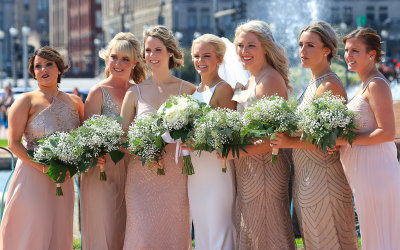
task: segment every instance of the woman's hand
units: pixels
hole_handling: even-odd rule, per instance
[[[106,157],[104,156],[100,156],[102,157],[98,157],[96,167],[104,166],[106,163]]]
[[[270,144],[271,148],[292,148],[292,146],[291,146],[293,138],[288,136],[287,134],[283,133],[276,132],[276,134],[275,138],[270,140]]]
[[[186,150],[192,152],[194,151],[193,147],[189,146],[189,144],[190,143],[186,142],[181,144],[181,148],[182,150]]]

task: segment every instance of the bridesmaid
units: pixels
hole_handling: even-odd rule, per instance
[[[38,83],[38,89],[34,91],[25,93],[18,99],[14,103],[10,108],[9,117],[8,144],[9,148],[18,158],[15,171],[12,177],[0,230],[0,249],[49,249],[70,250],[73,246],[73,225],[74,193],[73,180],[68,179],[62,184],[63,196],[56,196],[55,191],[56,184],[45,173],[49,167],[32,161],[26,151],[34,149],[36,141],[56,131],[67,131],[78,127],[83,119],[83,104],[80,98],[74,95],[61,92],[58,88],[62,75],[68,67],[64,62],[62,57],[55,49],[46,46],[35,51],[29,61],[29,71]],[[24,144],[20,144],[23,138]]]
[[[165,170],[165,175],[161,176],[157,175],[156,170],[143,167],[139,160],[132,160],[128,167],[125,191],[125,195],[127,210],[127,218],[124,249],[191,249],[190,228],[190,219],[187,189],[187,176],[181,174],[182,158],[179,159],[178,166],[175,162],[175,144],[168,144],[161,163]],[[171,75],[170,70],[174,68],[180,68],[183,64],[183,53],[179,50],[177,41],[170,30],[162,26],[155,26],[147,29],[144,33],[144,48],[143,55],[152,72],[150,78],[130,88],[127,92],[124,99],[121,112],[123,128],[126,132],[135,117],[150,113],[155,113],[160,106],[172,95],[193,94],[196,88],[193,84],[186,82]]]
[[[241,151],[241,157],[235,160],[238,200],[238,217],[237,225],[239,249],[295,249],[294,238],[289,209],[288,186],[290,175],[290,167],[283,154],[279,154],[277,163],[270,163],[272,154],[268,143],[261,143],[247,147],[248,155]],[[251,21],[239,26],[235,32],[235,45],[240,59],[245,69],[249,70],[251,75],[245,88],[236,92],[233,99],[238,102],[237,109],[242,111],[259,99],[265,96],[277,95],[287,99],[288,95],[288,63],[284,49],[275,42],[268,25],[261,21]]]
[[[358,249],[358,245],[355,230],[355,218],[351,190],[348,184],[339,158],[318,150],[311,144],[299,140],[299,137],[289,137],[283,134],[278,134],[276,139],[270,142],[274,148],[294,148],[292,154],[294,166],[293,201],[304,244],[307,249]],[[299,99],[297,109],[301,110],[312,103],[316,97],[321,97],[325,91],[331,91],[335,95],[346,97],[346,92],[339,78],[331,69],[330,65],[333,58],[337,57],[338,43],[337,37],[331,26],[327,22],[317,21],[310,24],[301,31],[299,38],[299,50],[302,66],[311,70],[313,78]]]
[[[213,249],[235,249],[235,244],[236,233],[233,221],[234,217],[236,190],[234,178],[234,169],[229,166],[227,173],[223,173],[221,169],[221,161],[215,152],[202,152],[200,156],[197,154],[191,153],[192,161],[196,174],[188,176],[188,190],[190,209],[194,225],[196,249],[202,250]],[[213,108],[221,108],[236,109],[236,102],[231,100],[233,95],[233,91],[230,85],[220,78],[218,74],[218,67],[222,63],[226,48],[224,41],[215,35],[209,34],[205,34],[193,41],[192,48],[192,56],[195,68],[201,77],[201,83],[193,95],[197,99],[208,104]]]
[[[81,200],[83,248],[91,250],[105,249],[122,249],[125,235],[126,212],[125,197],[125,184],[127,161],[128,157],[124,158],[115,165],[108,154],[105,160],[105,171],[107,175],[107,181],[99,181],[100,168],[96,167],[89,170],[87,174],[82,174],[81,185],[81,190],[82,196]],[[142,82],[145,78],[145,64],[141,58],[140,53],[140,43],[132,33],[120,33],[115,35],[106,48],[99,53],[106,63],[105,73],[106,79],[101,82],[92,88],[85,103],[85,120],[96,114],[101,114],[116,119],[120,114],[122,102],[126,92],[129,87],[134,86],[129,82],[132,80],[136,83]]]
[[[399,212],[400,204],[400,170],[397,158],[397,151],[394,143],[395,127],[392,96],[388,82],[376,67],[376,63],[380,63],[382,54],[381,41],[376,31],[370,28],[360,28],[343,37],[343,42],[345,46],[345,59],[348,65],[348,69],[357,73],[362,81],[360,88],[354,98],[347,105],[352,110],[358,112],[361,116],[356,120],[359,126],[357,136],[351,147],[343,140],[338,140],[337,145],[343,145],[340,149],[340,158],[347,178],[352,189],[360,225],[362,241],[362,249],[400,249],[398,237],[400,232],[400,216]]]

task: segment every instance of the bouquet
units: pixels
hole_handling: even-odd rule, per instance
[[[325,152],[327,151],[327,147],[331,149],[336,145],[336,141],[338,137],[342,137],[348,141],[350,145],[351,145],[356,135],[354,131],[357,127],[354,119],[358,114],[348,109],[345,103],[345,98],[338,96],[334,96],[330,90],[324,93],[322,97],[315,100],[303,110],[298,112],[299,121],[298,122],[298,129],[302,134],[300,140],[305,139],[315,145],[319,149]]]
[[[207,104],[202,103],[192,96],[183,95],[181,96],[171,96],[170,101],[165,103],[161,106],[157,112],[157,113],[161,118],[163,127],[168,131],[161,137],[168,143],[185,143],[193,134],[194,121],[202,116],[202,108]],[[189,152],[190,151],[184,150],[182,151],[183,157],[183,166],[182,173],[189,175],[194,174],[194,171]]]
[[[290,134],[296,131],[297,127],[296,125],[297,121],[295,110],[296,107],[295,102],[288,102],[285,98],[274,95],[269,97],[264,97],[253,104],[250,108],[246,109],[243,116],[244,124],[248,133],[252,134],[253,136],[262,138],[267,137],[275,138],[277,132],[281,133],[286,132]],[[279,149],[273,149],[272,154],[271,162],[276,162]]]
[[[127,135],[127,148],[131,153],[136,155],[142,161],[142,165],[147,165],[148,167],[152,167],[157,164],[158,165],[157,174],[160,175],[164,175],[165,173],[163,168],[158,163],[161,158],[162,153],[166,145],[161,136],[165,133],[165,129],[160,125],[160,119],[157,115],[153,114],[148,114],[136,118],[135,122],[130,126]]]
[[[226,158],[231,150],[232,154],[235,158],[235,154],[239,157],[239,148],[246,152],[244,147],[251,144],[249,142],[249,138],[240,136],[243,128],[240,112],[227,109],[213,109],[209,108],[207,112],[199,119],[195,121],[193,141],[191,142],[191,146],[196,150],[210,152],[216,150],[222,157]],[[222,160],[222,171],[226,173],[226,160]]]
[[[63,196],[61,185],[65,180],[68,171],[71,177],[78,172],[78,166],[81,162],[80,161],[83,151],[76,142],[76,140],[72,133],[64,132],[55,132],[50,135],[38,141],[36,146],[33,151],[28,151],[29,156],[36,162],[50,166],[46,173],[50,178],[56,182],[56,196]]]
[[[96,166],[97,162],[97,158],[106,155],[108,152],[113,162],[116,163],[122,159],[125,154],[118,149],[122,146],[121,138],[124,133],[122,127],[118,121],[104,115],[94,115],[84,122],[83,125],[76,129],[76,136],[79,147],[84,149],[84,155],[82,160],[86,163],[86,168],[88,168],[90,164],[90,160],[92,159],[92,163],[90,167]],[[100,180],[106,181],[107,177],[103,166],[100,166]]]

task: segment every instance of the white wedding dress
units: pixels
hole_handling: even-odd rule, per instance
[[[190,210],[194,225],[195,239],[195,246],[196,250],[223,249],[230,250],[235,248],[236,235],[234,219],[235,216],[236,196],[234,169],[227,161],[227,169],[226,173],[222,173],[221,160],[217,158],[216,152],[210,152],[203,151],[199,157],[197,153],[191,153],[191,157],[195,172],[195,174],[188,176],[188,190]],[[210,89],[203,92],[196,91],[192,96],[203,102],[209,104],[217,85]]]

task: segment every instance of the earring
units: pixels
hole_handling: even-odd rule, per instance
[[[217,63],[218,68],[221,64],[219,63]]]
[[[171,53],[169,57],[172,57],[173,55]]]
[[[369,60],[372,60],[372,57],[370,57]]]
[[[327,55],[328,54],[324,54],[325,58]]]

